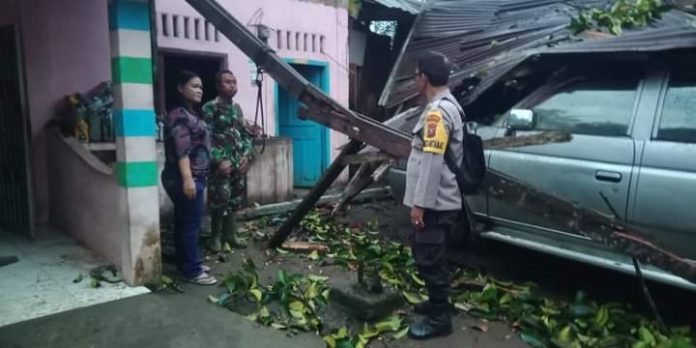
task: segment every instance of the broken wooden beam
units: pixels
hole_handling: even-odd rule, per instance
[[[283,243],[281,247],[284,249],[289,250],[303,252],[310,252],[314,251],[323,252],[329,252],[329,248],[326,244],[308,242],[302,241],[292,241]]]
[[[343,163],[347,165],[360,164],[368,162],[372,162],[387,161],[393,159],[393,157],[386,154],[378,151],[368,152],[347,156],[344,158]]]
[[[406,157],[409,155],[411,147],[411,136],[404,132],[389,127],[370,118],[360,115],[356,115],[355,118],[344,113],[321,106],[321,104],[311,104],[311,102],[303,100],[306,105],[313,105],[306,107],[301,107],[298,113],[300,119],[309,119],[324,125],[330,128],[347,135],[352,139],[360,141],[377,148],[385,153],[397,158]]]
[[[374,146],[395,157],[406,157],[411,147],[400,147],[403,139],[409,139],[409,135],[405,133],[387,126],[371,118],[353,112],[328,96],[320,89],[312,84],[281,58],[266,44],[255,36],[245,25],[237,20],[222,6],[214,0],[186,0],[190,5],[252,60],[265,72],[273,78],[277,84],[306,105],[312,108],[312,112],[307,112],[303,114],[307,118],[347,135],[352,139]]]
[[[331,212],[331,216],[334,216],[340,212],[345,205],[364,189],[368,186],[373,183],[373,178],[369,175],[364,175],[365,172],[372,172],[375,168],[379,166],[379,163],[367,163],[360,166],[355,174],[351,179],[342,194],[340,200]]]
[[[322,195],[330,186],[346,167],[343,163],[343,158],[349,155],[357,153],[363,148],[364,144],[352,139],[343,149],[339,155],[323,175],[318,183],[314,186],[310,192],[303,200],[293,213],[283,224],[280,228],[271,238],[268,245],[272,248],[280,246],[304,217],[315,205]]]
[[[249,220],[261,217],[288,213],[298,207],[301,203],[303,198],[290,201],[275,203],[254,207],[249,207],[236,213],[238,220]],[[387,187],[376,187],[360,191],[358,195],[353,200],[353,202],[362,202],[376,200],[383,200],[391,197],[391,190]],[[322,196],[315,205],[317,206],[324,205],[330,205],[338,203],[343,198],[343,193],[339,194],[331,194]]]

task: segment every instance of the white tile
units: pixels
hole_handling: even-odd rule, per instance
[[[110,32],[111,40],[111,52],[112,58],[120,56],[143,58],[151,58],[152,54],[151,47],[152,43],[150,33],[149,31],[122,29]]]
[[[144,137],[136,136],[132,137],[116,137],[117,147],[117,161],[122,162],[151,162],[157,160],[157,155],[155,139],[154,137]]]
[[[142,294],[150,292],[146,287],[128,287],[125,283],[113,284],[104,283],[102,288],[94,289],[90,287],[89,270],[96,266],[108,264],[105,260],[99,258],[70,239],[66,239],[60,236],[46,236],[38,243],[27,240],[16,242],[15,247],[25,253],[18,263],[0,268],[0,307],[2,311],[0,318],[0,326],[6,325],[56,313]],[[72,282],[80,272],[85,278],[79,283]]]
[[[124,83],[115,86],[113,93],[114,93],[114,108],[119,110],[124,109],[147,110],[154,110],[154,96],[153,87],[151,84],[133,83]]]

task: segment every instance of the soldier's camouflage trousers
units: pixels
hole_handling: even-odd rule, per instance
[[[208,192],[208,198],[210,211],[211,215],[224,216],[239,210],[243,203],[245,192],[245,178],[243,174],[234,172],[228,177],[217,175],[213,175],[209,183]]]

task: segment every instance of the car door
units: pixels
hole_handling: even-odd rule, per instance
[[[629,219],[631,223],[637,225],[655,241],[667,249],[696,260],[696,189],[696,66],[692,65],[675,66],[671,70],[668,81],[662,91],[656,113],[654,107],[650,119],[645,122],[651,126],[648,130],[637,176]]]
[[[634,70],[627,73],[606,73],[602,75],[570,75],[562,79],[560,83],[543,87],[515,108],[531,109],[535,119],[533,129],[526,131],[515,131],[516,138],[546,131],[570,132],[571,141],[517,147],[493,151],[490,160],[489,167],[529,185],[583,207],[597,210],[607,214],[617,213],[625,218],[635,152],[634,141],[630,135],[630,129],[635,115],[641,78]],[[542,215],[525,208],[523,202],[489,197],[489,214],[495,225],[526,232],[552,234],[563,234],[575,237],[582,237],[571,222],[571,217]]]

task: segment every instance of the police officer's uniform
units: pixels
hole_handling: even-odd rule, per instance
[[[444,155],[448,147],[453,154],[456,163],[460,163],[463,155],[462,141],[463,137],[463,121],[458,108],[458,103],[449,90],[445,90],[434,97],[427,106],[413,130],[412,150],[408,160],[404,205],[411,207],[416,206],[425,209],[423,230],[412,230],[410,237],[414,257],[420,274],[426,283],[432,312],[431,319],[440,322],[446,322],[449,326],[450,316],[448,300],[449,292],[449,283],[446,256],[446,242],[448,231],[454,223],[462,206],[462,199],[454,173],[447,166]]]

